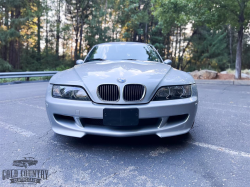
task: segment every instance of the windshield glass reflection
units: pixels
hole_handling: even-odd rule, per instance
[[[133,60],[158,62],[162,62],[159,56],[151,46],[146,44],[104,44],[96,46],[95,46],[88,56],[85,62],[95,61],[116,60]]]

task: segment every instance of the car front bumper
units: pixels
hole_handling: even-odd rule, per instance
[[[189,98],[183,99],[164,101],[153,101],[147,104],[133,105],[109,105],[99,104],[88,101],[78,101],[63,99],[53,98],[51,94],[47,94],[46,101],[46,109],[52,128],[55,133],[75,137],[82,137],[87,134],[119,137],[136,136],[154,134],[158,135],[160,137],[166,137],[184,134],[188,132],[191,129],[194,122],[198,103],[198,96],[193,96]],[[139,119],[158,119],[160,120],[153,125],[145,125],[141,124],[140,127],[126,128],[113,127],[101,125],[96,125],[85,123],[83,123],[83,118],[91,119],[92,121],[100,119],[103,119],[103,111],[105,108],[114,109],[118,109],[139,108]],[[150,120],[144,120],[145,123]]]

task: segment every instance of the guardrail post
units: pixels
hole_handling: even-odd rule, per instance
[[[26,77],[26,81],[29,81],[29,77]]]

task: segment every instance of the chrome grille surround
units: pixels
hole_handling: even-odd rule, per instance
[[[114,84],[102,84],[98,86],[97,91],[97,96],[98,96],[100,100],[105,101],[107,101],[118,102],[120,98],[120,91],[118,86]]]
[[[146,93],[146,87],[144,85],[138,84],[127,84],[124,86],[123,93],[123,100],[127,102],[136,101],[140,101],[145,97]]]

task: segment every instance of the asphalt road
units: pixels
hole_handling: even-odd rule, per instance
[[[81,139],[55,135],[51,129],[45,110],[45,93],[48,82],[36,83],[9,85],[0,85],[0,170],[18,168],[12,165],[13,161],[27,157],[33,157],[38,160],[37,165],[28,167],[28,169],[47,169],[49,173],[48,179],[35,186],[146,186],[233,186],[238,187],[243,186],[250,187],[250,86],[220,85],[198,85],[199,95],[199,106],[194,127],[191,131],[190,135],[167,138],[162,139],[156,136],[147,136],[124,138],[118,138],[94,136],[86,136]],[[0,186],[20,186],[20,184],[10,184],[10,180],[4,180],[0,178]]]

